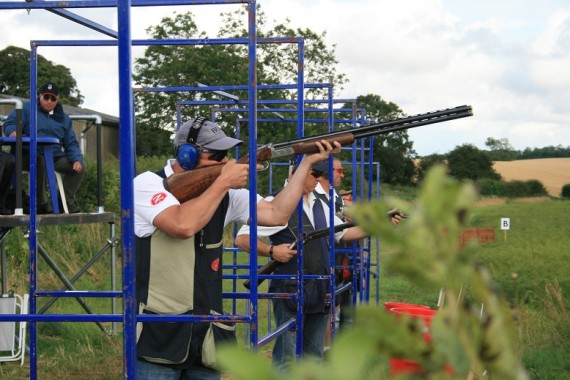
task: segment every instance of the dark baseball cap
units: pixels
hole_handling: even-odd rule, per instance
[[[41,86],[39,92],[41,94],[50,94],[55,96],[59,96],[59,90],[56,84],[52,83],[53,82],[48,82]]]
[[[328,173],[329,167],[329,160],[327,159],[328,160],[323,160],[315,163],[312,165],[312,169],[316,171],[318,171],[322,173]]]
[[[210,121],[205,121],[202,125],[196,139],[196,144],[209,149],[218,150],[227,150],[238,145],[243,143],[243,141],[226,136],[221,127]],[[190,129],[194,123],[194,119],[191,119],[183,124],[176,133],[173,142],[176,147],[187,143],[187,140]]]

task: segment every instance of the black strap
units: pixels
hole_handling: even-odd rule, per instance
[[[200,130],[203,125],[206,121],[206,117],[196,117],[191,126],[187,137],[187,143],[194,144],[196,144],[197,138]]]

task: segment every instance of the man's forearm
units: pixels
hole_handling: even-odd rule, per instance
[[[287,224],[288,220],[295,210],[303,194],[303,189],[306,177],[310,168],[310,164],[307,160],[303,159],[299,166],[293,175],[289,180],[287,185],[283,190],[278,193],[272,201],[273,216],[278,222],[278,224]]]
[[[367,238],[368,236],[362,229],[356,226],[354,227],[348,228],[343,236],[342,235],[341,241],[345,242],[350,241],[359,240]]]
[[[245,235],[238,235],[235,240],[235,245],[247,252],[251,252],[250,239],[250,235],[243,234]],[[269,252],[271,248],[271,244],[266,243],[258,238],[257,241],[257,255],[269,257],[270,256]]]

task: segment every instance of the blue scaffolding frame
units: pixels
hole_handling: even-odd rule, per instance
[[[132,84],[132,55],[131,50],[133,46],[194,44],[246,44],[248,48],[248,86],[214,86],[218,92],[235,89],[246,90],[248,94],[249,155],[254,157],[257,144],[258,103],[256,92],[264,87],[257,84],[256,67],[257,45],[261,43],[296,43],[299,47],[299,73],[297,85],[297,121],[299,137],[303,135],[304,115],[305,100],[304,95],[305,86],[303,77],[304,45],[302,38],[258,38],[256,27],[256,0],[111,0],[39,1],[0,1],[0,9],[8,10],[43,9],[96,31],[114,40],[62,41],[31,41],[30,93],[37,93],[37,48],[41,46],[118,46],[119,101],[120,175],[121,197],[121,246],[123,269],[123,290],[106,292],[51,292],[51,296],[79,297],[106,297],[123,298],[123,314],[59,315],[36,315],[36,292],[37,274],[35,269],[38,246],[36,233],[38,224],[36,214],[37,207],[35,198],[31,196],[30,215],[30,315],[1,315],[0,321],[30,321],[30,379],[37,378],[37,335],[36,322],[42,321],[51,322],[110,322],[123,324],[123,378],[136,378],[136,322],[166,321],[224,321],[241,322],[256,326],[258,322],[257,302],[260,297],[255,286],[250,290],[251,312],[245,315],[203,316],[178,316],[160,317],[145,315],[137,315],[136,294],[134,283],[134,195],[133,179],[135,175],[135,148],[134,95]],[[240,4],[248,7],[248,37],[228,39],[162,40],[132,40],[131,35],[131,7],[205,5],[210,4]],[[118,30],[113,30],[68,11],[67,8],[117,8]],[[257,185],[256,176],[252,175],[250,185],[250,211],[251,229],[257,231],[256,204]],[[33,160],[37,156],[35,119],[36,109],[31,107],[32,128],[30,153]],[[258,339],[257,328],[251,328],[250,339],[253,348],[268,342],[271,338]],[[250,255],[250,280],[257,283],[257,256]],[[302,336],[302,325],[293,321],[272,333],[283,332],[291,328],[297,328],[298,336]],[[299,285],[298,294],[302,294],[302,258],[299,262]],[[32,164],[30,179],[34,187],[37,168]],[[257,250],[256,235],[254,231],[250,243],[253,252]],[[168,91],[189,91],[190,87],[168,88]],[[256,173],[256,163],[252,160],[249,165],[250,173]],[[303,346],[298,338],[297,351],[299,357]],[[328,105],[332,109],[333,98],[329,91]],[[332,131],[332,111],[327,122]],[[163,88],[148,89],[144,91],[167,91]],[[356,163],[356,153],[353,149],[352,163]],[[203,84],[194,88],[201,91],[205,90]],[[302,296],[298,300],[302,311]],[[303,318],[299,310],[297,320]],[[355,172],[352,182],[356,184]],[[298,248],[302,253],[302,242]]]
[[[351,288],[353,307],[357,301],[369,302],[371,277],[370,272],[372,248],[370,243],[372,239],[367,239],[367,243],[364,248],[358,248],[354,243],[351,249],[336,250],[340,252],[347,252],[351,254],[352,264],[348,269],[352,269],[353,279],[350,285],[335,290],[334,271],[332,271],[331,288],[331,294],[336,295]],[[365,109],[357,108],[355,99],[333,99],[331,100],[305,100],[306,104],[330,103],[330,107],[336,103],[352,103],[353,108],[303,108],[302,112],[325,112],[329,114],[329,119],[304,119],[308,123],[328,123],[330,131],[334,130],[334,124],[341,123],[351,123],[354,128],[356,123],[366,124]],[[369,165],[379,165],[371,162],[372,154],[369,154],[369,162],[364,161],[366,151],[371,152],[373,142],[371,138],[369,148],[364,147],[365,141],[359,141],[362,162],[355,162],[357,142],[351,147],[344,148],[353,152],[352,162],[346,162],[355,169],[358,165],[362,171],[359,179],[361,186],[357,185],[356,170],[353,170],[352,187],[364,190],[364,168]],[[181,106],[200,106],[207,105],[214,106],[222,104],[235,106],[244,105],[246,101],[240,101],[238,97],[225,92],[221,95],[233,100],[211,100],[181,101],[177,102],[177,120],[180,125]],[[288,119],[277,113],[300,112],[297,108],[265,108],[258,113],[264,112],[277,114],[277,118],[258,118],[258,122],[295,122],[295,119]],[[236,285],[237,279],[246,277],[236,275],[237,261],[235,248],[224,248],[234,253],[234,263],[223,267],[235,270],[233,275],[225,275],[224,279],[233,279],[233,293],[237,292]],[[257,104],[264,105],[298,104],[295,100],[279,100],[259,100]],[[376,273],[373,273],[376,280],[377,290],[377,304],[379,289],[379,244],[377,240],[376,245]],[[215,114],[223,112],[244,112],[244,108],[217,108],[212,110],[211,117],[215,122]],[[335,119],[331,116],[335,112],[352,112],[354,116],[350,119]],[[211,86],[201,85],[199,89],[214,91],[228,90],[228,86]],[[277,87],[281,89],[292,89],[292,85],[260,85],[259,88],[273,89]],[[325,88],[332,89],[332,84],[305,84],[305,88]],[[275,337],[270,334],[258,341],[258,347],[271,341]],[[372,171],[368,170],[369,174],[368,195],[367,199],[371,199],[372,189]],[[247,118],[236,118],[236,130],[239,135],[240,122],[249,122]],[[270,167],[270,177],[271,179],[273,166],[288,165],[284,163],[271,162]],[[335,246],[332,243],[331,262],[334,262]],[[270,308],[268,314],[268,329],[271,330]],[[238,294],[224,294],[229,297],[239,298]],[[331,320],[331,331],[334,336],[335,326]],[[272,180],[270,179],[270,186],[268,193],[272,193]],[[359,283],[366,283],[367,287],[358,287]],[[379,188],[379,175],[377,175],[377,188]],[[304,257],[301,250],[298,257]],[[270,299],[272,295],[262,295]],[[356,116],[358,112],[362,113],[360,117]],[[331,214],[335,208],[330,207]],[[239,158],[239,152],[236,147],[237,155]],[[303,352],[297,352],[298,357]],[[234,301],[234,314],[236,309]],[[331,314],[335,310],[331,308]],[[277,330],[279,334],[282,330]]]
[[[218,4],[245,4],[248,8],[248,82],[249,106],[253,113],[252,126],[256,126],[256,48],[257,44],[256,21],[256,1],[232,0],[194,0],[190,1],[178,0],[142,0],[136,1],[120,0],[114,1],[99,0],[93,1],[55,2],[48,1],[28,2],[0,2],[0,9],[44,9],[117,39],[117,41],[103,41],[99,44],[92,42],[90,46],[103,45],[118,46],[119,102],[120,135],[121,143],[120,155],[121,217],[123,268],[123,315],[36,315],[34,296],[30,302],[30,314],[23,317],[6,315],[2,316],[11,320],[30,320],[30,378],[35,379],[37,375],[37,333],[35,321],[91,321],[122,322],[124,327],[123,342],[124,356],[123,373],[125,378],[136,379],[136,321],[152,320],[147,316],[137,317],[137,312],[134,282],[134,195],[133,180],[135,173],[135,137],[131,64],[132,60],[131,49],[134,45],[130,35],[131,15],[131,6],[152,6]],[[118,22],[118,32],[114,31],[69,12],[64,8],[103,8],[117,8]],[[34,285],[36,281],[35,260],[37,253],[37,243],[36,230],[37,224],[35,199],[31,196],[30,232],[30,293],[34,294]],[[36,67],[34,63],[37,58],[34,48],[32,54],[30,93],[36,93]],[[36,131],[32,125],[31,136],[32,142],[30,152],[33,161],[37,154],[36,140]],[[250,138],[250,145],[256,147],[256,133],[251,133]],[[36,169],[33,164],[31,168],[32,186],[36,173]],[[35,121],[35,108],[32,107],[31,119]],[[84,297],[101,295],[80,293]],[[253,194],[250,201],[256,201]],[[252,219],[256,217],[254,209]],[[255,163],[249,166],[254,168]]]

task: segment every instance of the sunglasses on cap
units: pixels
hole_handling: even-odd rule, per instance
[[[53,95],[49,94],[44,94],[42,97],[44,101],[50,101],[55,102],[57,101],[57,97]]]
[[[214,153],[207,159],[215,161],[220,162],[227,156],[228,151],[226,150],[214,150],[203,148],[199,150],[201,151],[199,152],[206,153]]]

